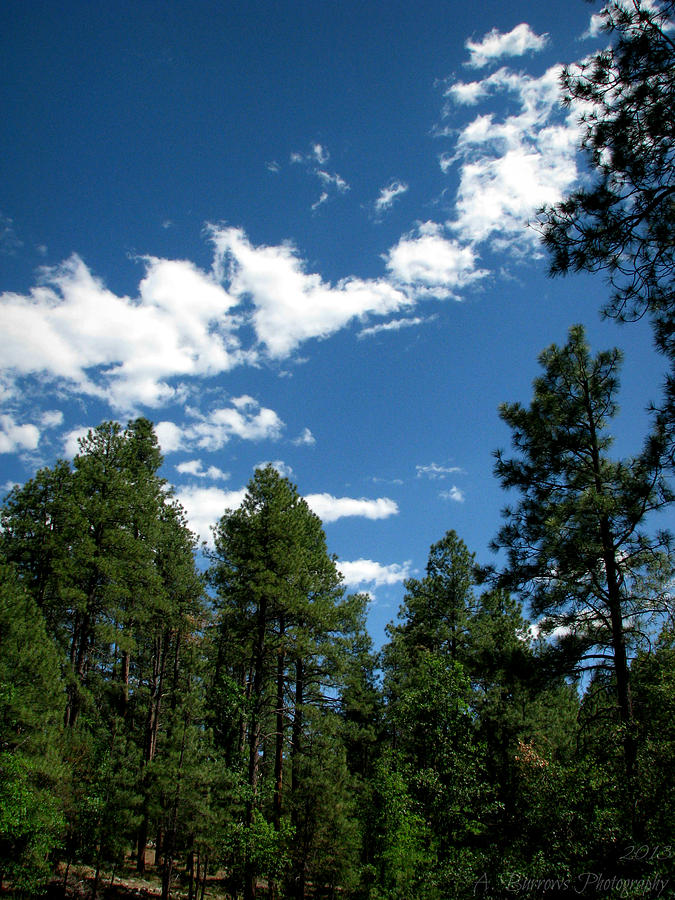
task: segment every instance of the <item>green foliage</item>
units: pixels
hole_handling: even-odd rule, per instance
[[[415,900],[435,896],[428,892],[429,882],[428,875],[435,862],[435,856],[432,849],[432,835],[420,811],[416,807],[407,787],[408,773],[402,760],[394,752],[387,752],[379,760],[375,770],[374,799],[377,811],[375,821],[377,848],[377,879],[369,895],[372,900]]]
[[[518,490],[518,504],[504,508],[505,522],[492,546],[506,551],[507,563],[497,582],[528,597],[546,633],[558,630],[561,661],[572,668],[580,659],[593,666],[600,648],[600,665],[614,665],[618,680],[617,689],[624,719],[629,719],[627,648],[638,646],[667,605],[667,585],[671,577],[670,538],[665,532],[650,538],[645,529],[647,516],[673,500],[662,471],[662,443],[650,440],[642,454],[625,461],[614,461],[607,455],[612,442],[607,427],[615,413],[620,353],[614,349],[591,358],[582,326],[574,326],[564,347],[552,346],[539,357],[544,373],[535,381],[532,405],[502,404],[500,415],[512,431],[512,443],[518,455],[508,460],[498,451],[495,472],[505,488]]]
[[[619,355],[591,357],[578,327],[566,347],[547,350],[530,409],[506,404],[501,413],[513,430],[516,459],[498,458],[498,475],[521,494],[496,542],[508,551],[508,566],[491,589],[479,593],[473,555],[452,530],[431,547],[424,577],[408,580],[399,616],[378,659],[366,630],[367,596],[346,595],[319,521],[292,485],[271,467],[255,472],[240,510],[226,511],[216,529],[209,578],[216,591],[212,611],[205,605],[186,518],[157,473],[161,460],[150,422],[105,423],[87,436],[72,467],[61,462],[12,491],[2,511],[0,588],[0,875],[23,893],[40,892],[58,859],[89,863],[98,874],[135,852],[141,870],[149,838],[158,836],[157,866],[166,900],[183,868],[191,899],[207,871],[226,870],[229,892],[252,898],[260,879],[279,897],[340,896],[378,900],[437,900],[510,896],[521,879],[571,879],[585,871],[673,876],[664,853],[646,861],[625,854],[633,836],[665,848],[673,829],[675,695],[672,630],[665,626],[656,645],[649,644],[670,610],[668,541],[643,534],[643,516],[671,499],[660,465],[660,438],[629,462],[612,461],[607,425],[613,414]],[[598,666],[582,692],[562,675],[592,663],[596,653],[617,657],[617,633],[623,642],[629,718],[623,716],[619,667]],[[528,624],[521,605],[527,598],[550,625],[567,627],[557,644]]]
[[[638,318],[647,310],[653,318],[660,347],[673,357],[675,246],[675,134],[672,112],[675,89],[675,44],[672,38],[673,0],[657,3],[611,1],[599,13],[612,44],[588,59],[563,71],[562,81],[565,103],[582,102],[583,148],[587,153],[596,181],[576,191],[554,208],[543,211],[541,224],[544,242],[551,253],[552,274],[583,270],[607,272],[614,291],[607,312],[624,320]]]
[[[57,652],[47,635],[44,621],[35,603],[20,584],[14,570],[2,561],[0,568],[0,872],[10,879],[17,890],[30,893],[37,892],[49,874],[48,857],[61,839],[64,826],[60,797],[60,786],[65,774],[59,751],[59,727],[64,693],[59,671]]]
[[[51,872],[50,855],[59,844],[64,830],[64,818],[55,784],[61,773],[57,771],[49,772],[43,762],[17,752],[13,753],[2,751],[0,755],[0,874],[11,881],[14,890],[20,893],[40,894]]]

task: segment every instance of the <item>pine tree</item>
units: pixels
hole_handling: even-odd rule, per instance
[[[535,381],[532,405],[503,404],[499,415],[512,430],[512,441],[518,456],[508,459],[498,451],[495,472],[505,488],[518,491],[518,503],[504,509],[504,523],[492,547],[506,551],[506,564],[497,582],[529,599],[534,616],[542,617],[541,628],[559,635],[559,643],[571,665],[611,667],[616,686],[616,704],[624,736],[624,763],[630,781],[635,773],[636,751],[629,665],[631,653],[663,607],[665,586],[670,578],[669,535],[662,533],[650,538],[645,527],[649,515],[673,499],[662,473],[662,444],[652,439],[641,454],[629,460],[615,461],[608,454],[612,439],[607,430],[616,408],[620,354],[616,349],[591,357],[582,326],[574,326],[564,347],[552,346],[539,357],[544,373]]]
[[[44,620],[35,602],[21,584],[13,568],[0,558],[0,879],[9,878],[16,892],[35,893],[42,887],[50,873],[49,856],[61,839],[64,829],[64,811],[61,801],[61,789],[66,777],[61,745],[59,724],[62,716],[64,686],[60,676],[58,652],[47,634]]]
[[[217,593],[219,644],[217,655],[217,697],[237,713],[236,724],[216,725],[231,757],[236,758],[235,745],[241,754],[247,793],[243,824],[249,834],[254,834],[262,812],[280,834],[287,799],[293,809],[292,796],[300,790],[308,705],[320,701],[331,673],[327,636],[340,630],[337,604],[343,594],[334,560],[328,555],[321,523],[298,494],[296,488],[269,466],[256,471],[240,509],[226,512],[216,529],[210,576]],[[244,880],[245,897],[256,896],[255,852],[251,849]]]

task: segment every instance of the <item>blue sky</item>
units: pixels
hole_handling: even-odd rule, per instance
[[[377,643],[399,607],[404,577],[422,573],[430,545],[452,527],[484,563],[506,499],[492,473],[493,451],[510,443],[496,410],[500,401],[529,401],[539,352],[552,342],[564,343],[570,324],[584,322],[594,350],[619,344],[626,354],[616,452],[637,452],[648,424],[645,407],[659,398],[664,363],[653,351],[647,323],[621,327],[598,316],[608,290],[598,276],[551,281],[531,222],[538,206],[558,199],[584,176],[575,111],[559,108],[559,64],[572,63],[603,45],[593,17],[600,7],[577,0],[567,3],[341,2],[52,2],[5,0],[0,9],[0,116],[4,129],[0,200],[0,485],[5,490],[76,449],[77,436],[104,419],[145,415],[154,420],[165,455],[165,470],[202,538],[226,506],[236,506],[256,464],[272,461],[288,474],[320,517],[350,589],[371,592],[370,625]]]

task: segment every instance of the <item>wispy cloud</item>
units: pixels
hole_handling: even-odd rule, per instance
[[[465,500],[465,496],[463,491],[454,485],[448,490],[440,493],[440,497],[454,502],[463,503]]]
[[[13,219],[0,211],[0,253],[5,255],[12,256],[23,246],[23,242],[17,237],[15,226]]]
[[[526,23],[521,23],[507,33],[503,33],[494,28],[477,41],[469,39],[464,44],[470,55],[467,65],[473,68],[482,68],[490,63],[505,57],[521,56],[529,52],[537,52],[543,49],[548,42],[548,34],[536,35]]]
[[[359,331],[357,337],[361,339],[374,336],[380,333],[396,331],[406,328],[417,326],[426,322],[434,321],[437,317],[435,316],[430,316],[426,318],[419,317],[396,319],[380,324],[364,328]]]
[[[392,207],[395,199],[408,191],[409,187],[406,183],[396,180],[394,180],[386,186],[381,189],[379,197],[375,200],[374,207],[376,214],[380,214]]]
[[[290,164],[304,166],[310,174],[317,178],[323,189],[319,197],[310,207],[314,211],[330,199],[332,193],[343,194],[350,190],[350,186],[344,178],[336,172],[330,172],[325,167],[330,158],[330,154],[325,146],[317,142],[311,145],[311,150],[307,153],[295,151],[290,154]]]
[[[425,477],[432,479],[444,479],[452,474],[463,473],[463,468],[455,466],[443,466],[433,462],[429,464],[416,466],[416,474],[418,478]]]
[[[40,415],[40,423],[42,427],[47,429],[51,428],[55,428],[61,425],[64,420],[64,413],[60,410],[47,410]]]

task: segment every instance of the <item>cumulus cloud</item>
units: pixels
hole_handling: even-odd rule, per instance
[[[162,452],[165,455],[176,451],[182,448],[183,440],[183,431],[176,423],[169,421],[160,421],[154,426],[155,433]]]
[[[281,477],[289,479],[293,477],[293,471],[292,467],[281,460],[276,460],[272,461],[262,461],[256,464],[254,468],[257,469],[262,469],[269,466],[276,470]]]
[[[211,452],[219,450],[234,437],[255,442],[267,439],[276,441],[281,435],[284,424],[275,411],[259,405],[255,399],[247,395],[231,399],[231,406],[216,408],[207,413],[203,413],[196,409],[187,408],[187,413],[194,420],[183,425],[167,421],[159,422],[155,429],[163,452],[168,453],[179,449],[186,450],[197,448]]]
[[[411,287],[419,297],[429,292],[441,297],[451,297],[456,291],[483,277],[487,273],[476,266],[476,251],[470,246],[446,237],[441,226],[433,222],[426,222],[418,225],[415,231],[401,237],[397,244],[385,255],[386,266],[395,281]]]
[[[41,283],[27,295],[8,293],[0,294],[0,356],[4,370],[21,375],[41,374],[55,380],[70,382],[82,393],[107,399],[114,409],[132,413],[138,406],[157,407],[179,396],[177,386],[168,383],[177,377],[212,376],[229,370],[243,361],[230,313],[236,302],[213,278],[189,262],[145,258],[145,272],[136,298],[120,297],[104,287],[76,254],[60,266],[43,269]]]
[[[330,523],[345,517],[362,517],[372,520],[383,519],[398,514],[398,506],[395,501],[388,498],[367,499],[363,498],[359,499],[346,497],[338,498],[326,493],[306,495],[305,499],[312,510],[325,522]]]
[[[465,46],[470,55],[467,65],[473,68],[481,68],[501,58],[508,56],[521,56],[529,52],[537,52],[543,49],[548,42],[548,34],[536,35],[526,23],[521,23],[507,33],[501,33],[495,28],[483,36],[479,41],[467,40]]]
[[[592,14],[589,23],[588,29],[583,33],[582,38],[594,38],[602,33],[605,20],[605,18],[601,12]]]
[[[298,437],[291,442],[296,446],[314,446],[316,443],[316,439],[309,428],[305,427]]]
[[[45,428],[52,428],[60,426],[63,423],[64,417],[62,410],[47,410],[40,415],[40,424]]]
[[[338,569],[343,576],[344,583],[349,587],[365,584],[370,584],[376,587],[395,584],[407,580],[410,576],[410,561],[402,565],[396,564],[384,565],[375,561],[362,558],[354,561],[342,561],[338,563]]]
[[[446,499],[454,502],[463,503],[465,500],[465,496],[463,491],[454,485],[449,490],[441,492],[440,495],[443,499]]]
[[[229,474],[217,467],[212,465],[205,469],[200,459],[193,459],[179,464],[175,466],[176,470],[181,474],[188,474],[201,479],[206,478],[213,480],[225,480],[229,478]]]
[[[272,358],[280,359],[288,357],[302,342],[312,338],[325,338],[346,326],[351,320],[369,315],[384,315],[408,306],[412,302],[405,293],[385,280],[363,280],[356,278],[346,278],[333,285],[325,282],[318,274],[306,272],[303,260],[291,245],[253,246],[242,229],[230,227],[222,228],[212,226],[210,231],[217,257],[217,265],[228,282],[229,295],[239,299],[249,298],[253,306],[252,321],[258,338]]]
[[[215,409],[206,415],[194,411],[198,421],[184,428],[184,437],[190,442],[201,448],[211,451],[218,450],[234,436],[244,440],[259,441],[265,439],[275,440],[280,437],[284,424],[274,410],[263,407],[253,398],[246,395],[231,400],[232,406]]]
[[[246,495],[246,487],[239,490],[226,491],[217,487],[202,487],[194,484],[176,487],[176,497],[185,509],[191,529],[203,540],[210,541],[211,528],[222,516],[226,509],[236,509],[240,507]],[[304,498],[312,511],[321,518],[323,522],[333,522],[345,516],[358,516],[373,520],[385,518],[398,513],[397,504],[387,498],[369,499],[336,498],[328,494],[312,494]]]
[[[228,491],[215,487],[202,487],[194,485],[190,486],[179,486],[176,490],[176,497],[185,510],[191,530],[202,540],[212,543],[212,528],[228,509],[234,510],[241,506],[246,493],[246,488],[235,491]]]
[[[459,187],[457,192],[454,218],[446,225],[451,231],[474,246],[489,239],[498,247],[522,245],[525,226],[540,206],[558,202],[577,180],[578,110],[570,110],[565,117],[560,113],[559,66],[552,66],[538,79],[502,68],[482,80],[468,85],[452,83],[444,94],[451,104],[472,102],[504,92],[518,103],[518,111],[499,120],[492,113],[478,115],[458,133],[454,153],[441,155],[441,167],[446,171],[457,163],[459,167]],[[451,115],[452,105],[443,112],[446,119]],[[531,233],[532,243],[538,243],[538,235]],[[447,129],[443,134],[455,133]]]
[[[63,437],[63,453],[66,458],[71,459],[75,457],[80,451],[80,440],[86,437],[91,428],[88,426],[80,425],[68,431]]]
[[[37,448],[40,438],[40,430],[33,424],[18,424],[11,414],[0,415],[0,453],[15,453],[22,450],[33,450]]]

